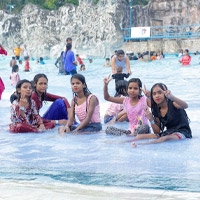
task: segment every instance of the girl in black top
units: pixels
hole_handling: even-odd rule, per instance
[[[184,109],[188,107],[187,103],[176,97],[172,95],[171,91],[167,89],[166,85],[165,85],[161,83],[157,83],[152,87],[151,92],[151,113],[146,107],[145,111],[145,115],[149,120],[153,130],[154,134],[143,134],[139,135],[135,138],[132,141],[149,138],[156,138],[156,140],[145,143],[139,143],[141,144],[145,144],[160,143],[166,141],[172,140],[176,140],[188,138],[192,138],[191,130],[189,126],[189,121],[186,113]],[[131,144],[135,147],[136,145],[135,143]]]

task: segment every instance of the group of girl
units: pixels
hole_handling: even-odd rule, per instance
[[[100,107],[98,98],[89,91],[84,76],[80,74],[74,74],[71,78],[71,85],[73,94],[73,98],[70,106],[66,98],[47,93],[48,80],[45,74],[37,74],[34,78],[33,82],[24,79],[18,82],[16,88],[16,94],[12,94],[11,119],[10,129],[13,133],[38,132],[53,128],[58,124],[63,125],[58,128],[58,133],[63,134],[71,132],[75,134],[81,134],[101,131],[102,127],[100,117]],[[148,138],[154,138],[155,140],[142,144],[157,143],[169,140],[178,140],[192,137],[188,118],[184,109],[188,107],[187,103],[172,95],[171,91],[167,89],[167,86],[161,83],[157,83],[152,87],[150,92],[145,88],[143,91],[141,79],[133,78],[128,81],[119,81],[116,85],[116,93],[115,97],[110,96],[108,92],[108,85],[111,79],[109,77],[104,79],[104,99],[111,102],[104,118],[104,122],[109,123],[129,121],[129,130],[124,130],[108,125],[106,129],[107,134],[121,135],[123,134],[135,136],[131,141]],[[39,115],[39,111],[45,101],[52,101],[54,102],[42,117]],[[75,115],[79,119],[79,125],[75,119]],[[150,133],[150,125],[154,133]]]

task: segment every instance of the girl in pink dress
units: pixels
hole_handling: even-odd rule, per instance
[[[16,73],[20,70],[19,69],[18,65],[14,65],[12,68],[12,74],[10,75],[11,85],[16,86],[18,82],[19,80],[20,82],[20,78],[18,73]]]
[[[98,98],[89,91],[86,84],[84,76],[80,74],[76,74],[71,77],[71,83],[72,89],[74,96],[71,103],[71,108],[69,117],[68,121],[66,125],[59,128],[59,130],[58,130],[60,134],[72,132],[75,133],[86,133],[97,132],[103,129],[102,128],[100,117],[100,111],[99,102]],[[77,125],[73,125],[73,124],[75,120],[75,115],[77,116],[81,124]]]
[[[144,110],[147,106],[148,104],[149,108],[151,106],[151,102],[150,101],[146,96],[142,96],[141,94],[142,90],[142,84],[139,78],[133,78],[128,81],[128,88],[127,92],[129,96],[127,97],[111,97],[108,92],[108,84],[110,81],[110,77],[104,79],[104,96],[105,100],[113,102],[120,104],[123,104],[127,113],[128,118],[129,122],[129,127],[128,131],[109,126],[108,128],[107,126],[106,133],[108,134],[119,135],[126,134],[131,135],[135,135],[144,133],[148,133],[150,132],[147,118],[145,116]],[[146,89],[144,92],[146,93]]]

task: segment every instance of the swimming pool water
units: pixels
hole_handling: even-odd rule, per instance
[[[200,103],[199,99],[200,89],[200,85],[199,81],[200,73],[199,56],[193,57],[191,66],[183,67],[177,62],[177,58],[167,58],[164,60],[147,63],[138,61],[131,61],[132,77],[139,77],[149,90],[153,84],[157,82],[164,82],[172,92],[176,96],[186,101],[189,105],[187,112],[191,121],[190,125],[193,133],[193,139],[187,139],[183,141],[169,142],[153,145],[138,146],[137,148],[132,148],[131,143],[119,144],[115,144],[128,138],[125,136],[115,137],[104,134],[105,124],[101,133],[86,135],[75,135],[69,134],[64,137],[59,136],[57,132],[58,127],[45,133],[35,134],[31,133],[25,134],[11,134],[8,130],[8,125],[10,122],[10,105],[9,98],[14,89],[10,84],[9,78],[11,71],[9,64],[9,58],[5,59],[0,56],[0,75],[4,82],[6,87],[0,102],[0,159],[1,163],[0,172],[0,179],[10,181],[16,180],[45,182],[60,183],[75,183],[87,185],[112,186],[127,188],[157,189],[162,190],[194,192],[200,192],[200,159],[199,155],[200,147],[199,129],[200,119]],[[34,61],[30,61],[31,72],[27,73],[23,72],[24,64],[19,66],[20,70],[19,74],[21,79],[26,78],[30,80],[38,73],[44,73],[48,76],[49,80],[48,92],[66,97],[71,103],[72,95],[70,81],[70,76],[59,75],[57,69],[54,65],[54,60],[47,60],[45,65],[37,65]],[[86,60],[86,71],[81,72],[86,78],[87,85],[91,92],[98,96],[101,108],[101,116],[102,122],[106,107],[108,103],[103,98],[103,78],[107,76],[111,72],[111,68],[107,68],[103,67],[104,59],[94,59],[93,63],[89,64]],[[114,95],[114,80],[109,86],[109,93]],[[49,107],[50,103],[46,103],[40,112],[43,113]],[[128,128],[127,123],[116,124],[117,127]]]

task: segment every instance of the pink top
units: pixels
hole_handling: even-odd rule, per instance
[[[189,65],[191,61],[191,56],[187,56],[189,55],[185,56],[187,55],[184,56],[182,57],[181,62],[183,66],[185,65]]]
[[[109,106],[106,112],[106,115],[113,116],[117,114],[123,110],[124,108],[125,107],[121,104],[113,103],[109,103]]]
[[[80,105],[76,105],[75,103],[75,114],[78,118],[81,123],[86,117],[87,115],[87,112],[89,109],[90,98],[93,96],[95,96],[91,94],[87,99],[87,104],[86,106],[86,101]],[[100,117],[100,108],[98,98],[96,97],[98,102],[98,106],[97,104],[94,110],[93,114],[89,123],[99,123],[101,122]]]
[[[139,102],[134,106],[131,105],[130,100],[132,100],[128,97],[125,97],[125,98],[123,102],[124,106],[126,110],[129,121],[129,130],[132,132],[130,133],[134,133],[134,131],[137,125],[141,124],[139,123],[147,124],[148,126],[148,121],[146,117],[145,118],[144,110],[147,106],[147,98],[146,96],[142,96],[139,100]]]
[[[13,72],[10,76],[11,81],[11,85],[16,86],[18,82],[20,79],[19,75],[17,74],[19,73]]]

